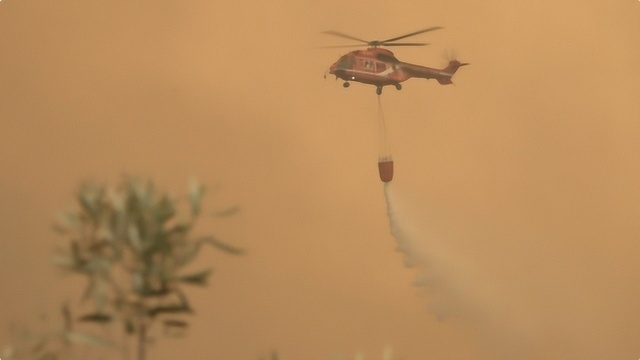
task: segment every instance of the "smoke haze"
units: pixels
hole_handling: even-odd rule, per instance
[[[50,231],[55,212],[70,205],[76,185],[85,178],[114,182],[122,173],[155,179],[159,188],[183,195],[189,178],[195,175],[208,189],[199,230],[249,250],[243,259],[205,252],[196,265],[215,267],[209,288],[190,291],[196,315],[185,339],[159,341],[149,350],[152,359],[256,359],[277,349],[283,359],[329,359],[362,353],[365,359],[381,359],[386,346],[393,348],[393,359],[638,359],[640,355],[640,278],[637,263],[640,247],[640,101],[640,2],[635,0],[551,1],[524,2],[486,1],[290,1],[57,1],[1,0],[0,13],[0,347],[9,341],[9,323],[34,324],[42,311],[53,321],[62,301],[79,301],[81,281],[52,270],[50,255],[61,240]],[[402,91],[387,87],[382,95],[389,146],[379,151],[375,87],[355,84],[345,90],[337,80],[322,77],[329,66],[350,49],[318,49],[347,42],[321,33],[330,29],[366,39],[384,39],[432,26],[445,27],[413,39],[430,43],[426,48],[391,48],[400,60],[440,68],[447,64],[442,55],[455,50],[460,61],[472,63],[456,72],[453,87],[417,78],[404,83]],[[376,166],[377,151],[393,153],[394,179],[382,197]],[[223,221],[212,214],[237,204],[241,211]]]

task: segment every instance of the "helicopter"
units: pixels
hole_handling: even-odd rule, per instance
[[[398,90],[402,89],[401,83],[413,77],[429,79],[435,79],[442,85],[454,84],[451,79],[459,68],[468,64],[454,59],[449,61],[448,65],[443,69],[439,69],[403,62],[397,59],[391,51],[379,47],[384,46],[420,46],[429,45],[425,43],[419,43],[395,42],[409,37],[443,28],[436,26],[381,41],[377,40],[368,41],[350,35],[335,31],[325,31],[324,34],[336,36],[359,42],[368,46],[367,50],[354,50],[340,57],[329,69],[329,73],[345,81],[342,85],[346,88],[350,86],[350,80],[376,86],[376,93],[381,96],[383,86],[393,85]],[[328,46],[331,47],[351,47],[363,45],[347,45],[345,46]]]

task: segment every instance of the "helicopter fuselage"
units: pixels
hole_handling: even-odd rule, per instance
[[[435,79],[441,84],[452,84],[451,78],[460,66],[468,65],[453,59],[445,69],[437,69],[419,65],[403,62],[397,59],[390,50],[374,47],[364,50],[356,50],[344,55],[335,63],[329,68],[329,73],[333,74],[338,78],[345,80],[344,87],[349,87],[349,80],[376,86],[378,94],[380,94],[383,86],[394,85],[398,90],[401,89],[401,83],[413,77],[431,79]]]

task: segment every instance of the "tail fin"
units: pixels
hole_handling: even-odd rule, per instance
[[[438,76],[437,79],[439,83],[444,85],[449,84],[453,84],[452,80],[451,79],[452,77],[459,68],[463,66],[469,65],[469,63],[462,63],[457,60],[451,60],[447,66],[443,69],[441,70],[443,74],[441,75],[443,76]]]

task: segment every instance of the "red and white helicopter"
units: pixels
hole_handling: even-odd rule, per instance
[[[398,40],[439,29],[442,27],[432,27],[382,41],[375,40],[369,42],[346,34],[334,31],[327,31],[323,33],[361,42],[370,47],[365,50],[355,50],[339,58],[329,69],[329,73],[345,81],[343,85],[345,88],[350,86],[349,80],[376,86],[376,94],[381,95],[383,86],[394,85],[399,91],[402,87],[401,83],[413,77],[429,79],[435,79],[441,84],[445,85],[453,83],[451,79],[460,66],[468,65],[468,63],[462,63],[457,60],[451,60],[445,68],[439,69],[403,62],[397,59],[391,51],[379,47],[382,46],[424,46],[428,43],[397,43]],[[337,47],[351,47],[359,45],[336,46]]]

